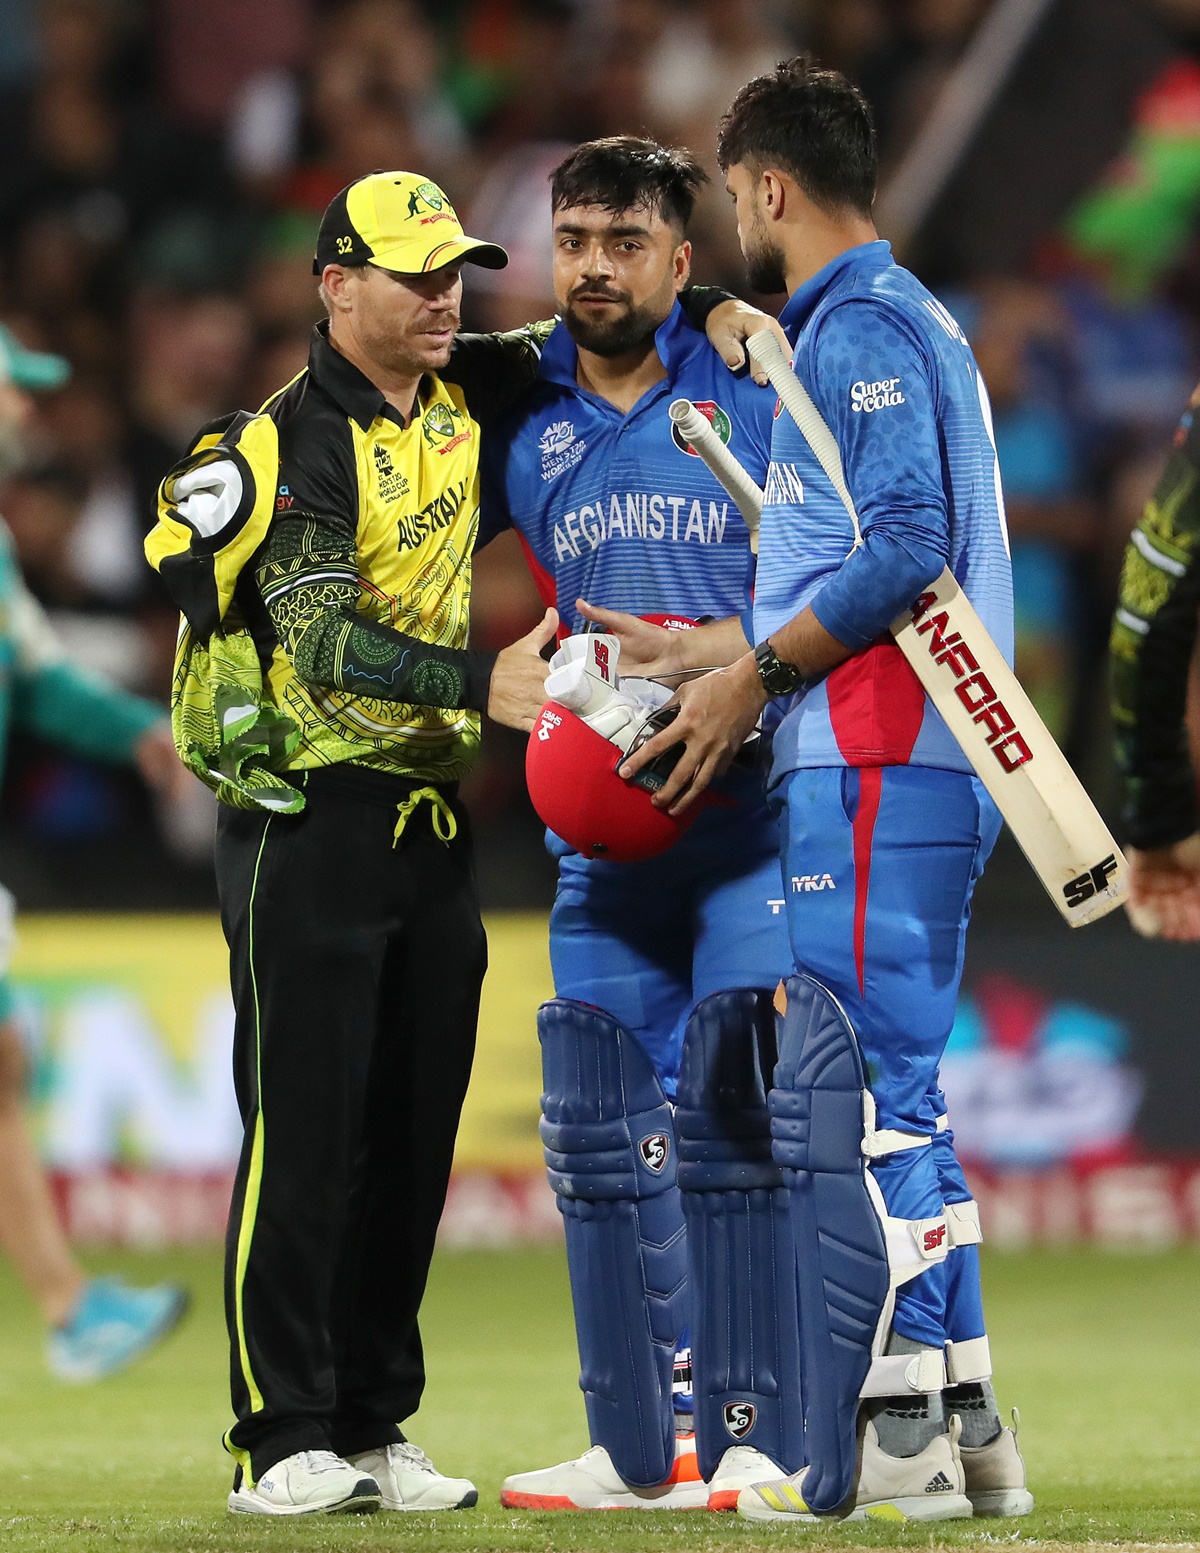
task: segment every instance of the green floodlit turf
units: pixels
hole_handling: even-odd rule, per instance
[[[157,1356],[99,1388],[64,1388],[44,1376],[37,1322],[7,1269],[0,1279],[0,1550],[286,1550],[400,1549],[473,1553],[505,1549],[544,1553],[859,1545],[875,1547],[979,1546],[1014,1540],[1055,1544],[1200,1541],[1200,1253],[1121,1256],[1079,1253],[989,1256],[986,1271],[1000,1400],[1019,1403],[1037,1513],[1021,1521],[975,1521],[925,1529],[888,1526],[751,1528],[731,1516],[692,1514],[527,1515],[502,1511],[495,1496],[504,1473],[553,1463],[585,1447],[564,1268],[557,1252],[449,1253],[438,1259],[425,1307],[430,1378],[425,1407],[410,1431],[446,1471],[474,1476],[481,1490],[481,1508],[454,1514],[276,1521],[234,1520],[223,1511],[230,1471],[217,1440],[227,1421],[218,1257],[209,1253],[97,1258],[139,1279],[175,1275],[192,1285],[197,1303],[190,1319]]]

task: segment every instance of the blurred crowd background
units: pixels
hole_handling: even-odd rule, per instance
[[[140,554],[159,479],[206,419],[257,405],[303,367],[319,306],[310,261],[322,208],[346,182],[377,167],[417,168],[445,185],[469,230],[510,247],[509,269],[468,274],[466,327],[506,327],[551,313],[546,173],[573,143],[601,134],[638,131],[692,147],[714,172],[714,124],[741,83],[804,46],[860,83],[876,112],[883,158],[880,228],[968,331],[991,393],[1013,537],[1021,677],[1107,809],[1115,805],[1104,710],[1103,653],[1120,554],[1196,378],[1200,306],[1200,0],[408,0],[0,0],[0,317],[26,344],[68,357],[72,379],[40,400],[22,452],[0,447],[0,502],[30,584],[79,659],[166,703],[176,619]],[[194,799],[158,813],[135,777],[79,763],[18,736],[0,810],[0,874],[25,907],[210,905],[212,802],[197,782]],[[523,789],[521,739],[489,727],[486,757],[470,783],[486,905],[538,904],[553,879]],[[501,646],[534,620],[539,610],[516,546],[495,545],[480,562],[472,628],[479,645]],[[730,207],[717,178],[696,216],[694,277],[746,292]]]

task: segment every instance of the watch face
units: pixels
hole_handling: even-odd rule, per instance
[[[788,694],[797,688],[802,679],[800,672],[792,665],[782,662],[768,643],[764,642],[756,650],[755,654],[761,680],[768,693],[772,695]]]

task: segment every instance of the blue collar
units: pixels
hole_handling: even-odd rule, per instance
[[[684,364],[707,339],[689,323],[677,299],[671,311],[655,333],[655,349],[667,373],[666,383],[671,384]],[[542,377],[558,386],[580,393],[577,377],[578,348],[561,319],[543,346],[539,370]]]
[[[794,342],[802,327],[824,293],[843,272],[849,269],[885,268],[894,264],[889,241],[880,239],[857,245],[841,253],[794,292],[779,315],[779,323]]]

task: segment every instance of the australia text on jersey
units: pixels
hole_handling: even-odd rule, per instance
[[[555,562],[581,555],[583,547],[595,549],[615,536],[654,541],[676,541],[719,545],[724,539],[730,504],[658,493],[626,492],[624,496],[614,493],[606,500],[600,496],[594,504],[585,504],[561,517],[554,525]]]

